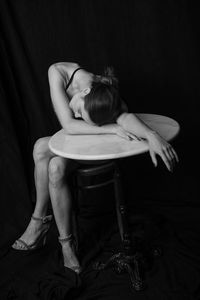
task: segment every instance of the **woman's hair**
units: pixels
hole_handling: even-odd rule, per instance
[[[104,70],[103,75],[94,75],[94,77],[90,93],[85,96],[84,101],[85,102],[84,106],[88,113],[91,119],[95,124],[100,126],[106,124],[110,123],[114,123],[119,115],[121,114],[122,110],[122,102],[119,94],[118,87],[118,81],[114,74],[113,68],[107,66]]]

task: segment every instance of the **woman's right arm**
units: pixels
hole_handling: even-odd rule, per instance
[[[65,91],[65,87],[68,80],[68,74],[65,70],[65,72],[59,68],[58,64],[54,64],[49,67],[48,71],[48,75],[50,90],[50,94],[54,110],[62,127],[65,129],[67,128],[67,125],[73,117],[72,112],[69,106],[69,100]]]

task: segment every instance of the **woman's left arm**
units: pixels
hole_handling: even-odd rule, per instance
[[[137,136],[141,138],[143,138],[147,140],[149,144],[149,150],[152,161],[153,162],[155,166],[157,166],[157,162],[156,155],[157,154],[161,157],[166,166],[169,171],[173,171],[173,168],[176,162],[178,162],[178,158],[177,154],[171,145],[156,132],[154,131],[149,127],[133,113],[129,113],[125,112],[119,116],[117,120],[117,124],[119,125],[125,130],[132,133]]]

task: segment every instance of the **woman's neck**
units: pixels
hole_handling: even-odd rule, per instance
[[[77,74],[75,74],[72,84],[69,87],[67,91],[67,93],[70,97],[71,99],[76,93],[80,92],[85,89],[89,87],[91,87],[94,75],[93,74],[88,72],[84,70],[80,70]]]

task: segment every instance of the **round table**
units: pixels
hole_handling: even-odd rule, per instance
[[[49,142],[49,147],[52,152],[59,156],[77,160],[88,161],[95,161],[102,160],[115,159],[134,155],[142,153],[148,151],[148,144],[145,140],[139,141],[131,140],[133,141],[128,141],[116,135],[112,134],[84,135],[69,135],[65,133],[64,129],[62,129],[52,136]],[[180,129],[179,124],[173,119],[165,116],[153,114],[137,114],[138,117],[151,128],[159,133],[162,137],[168,141],[172,140],[178,133]]]

